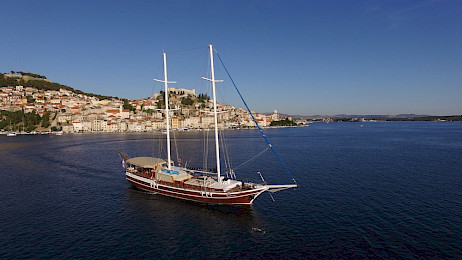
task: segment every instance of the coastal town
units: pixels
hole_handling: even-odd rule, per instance
[[[107,98],[103,99],[93,96],[75,92],[64,88],[57,90],[45,90],[34,87],[17,85],[17,86],[0,87],[0,110],[13,112],[22,110],[24,114],[35,113],[42,118],[47,114],[49,118],[49,124],[42,125],[42,131],[48,131],[52,130],[67,133],[107,132],[138,132],[161,131],[166,128],[164,105],[164,95],[162,91],[144,99],[130,100],[115,98]],[[208,129],[213,126],[213,117],[211,113],[213,102],[207,94],[197,94],[195,89],[184,89],[168,88],[169,93],[170,121],[171,128],[175,130]],[[254,123],[248,111],[244,109],[224,104],[218,104],[218,126],[222,129],[254,127]],[[271,122],[281,120],[279,113],[275,110],[271,115],[252,112],[261,127],[271,126]],[[45,78],[36,78],[28,76],[13,74],[2,74],[6,78],[20,78],[26,82],[30,80],[50,82]],[[19,122],[16,126],[6,125],[0,131],[14,131],[29,132],[36,129],[25,129],[20,127],[25,122]],[[7,119],[3,114],[1,120]]]

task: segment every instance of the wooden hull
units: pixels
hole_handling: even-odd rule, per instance
[[[158,183],[150,179],[135,175],[128,172],[126,174],[126,179],[136,187],[142,190],[180,199],[210,204],[233,205],[249,205],[263,192],[267,190],[265,187],[259,187],[248,190],[227,193],[223,192],[197,190],[166,185]]]

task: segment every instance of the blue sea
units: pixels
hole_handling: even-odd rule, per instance
[[[267,129],[266,134],[301,187],[274,193],[274,203],[268,192],[263,194],[249,207],[230,207],[203,205],[147,193],[134,188],[126,180],[118,152],[123,151],[130,156],[165,156],[165,135],[148,133],[76,134],[57,136],[0,136],[0,259],[122,258],[183,259],[387,259],[462,259],[462,122],[379,122],[374,123],[314,123],[307,127]],[[238,168],[235,173],[240,179],[260,181],[259,171],[269,184],[291,184],[292,180],[271,152],[257,130],[225,130],[223,146],[229,153],[222,153],[222,162]],[[213,131],[175,133],[172,156],[191,166],[214,168]],[[248,164],[244,163],[259,153],[263,153]]]

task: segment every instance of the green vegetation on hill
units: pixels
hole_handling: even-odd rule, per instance
[[[2,73],[0,73],[0,87],[12,86],[16,86],[19,85],[17,79],[13,78],[5,78],[4,74]]]
[[[20,71],[14,72],[16,71],[11,71],[11,74],[21,74],[23,76],[28,76],[36,78],[39,78],[46,79],[46,77],[42,75],[38,74],[31,73],[27,72]]]
[[[118,97],[107,96],[90,93],[86,93],[80,90],[76,90],[71,87],[57,83],[40,80],[34,80],[24,81],[23,79],[11,78],[6,78],[3,73],[0,73],[0,87],[15,86],[33,87],[42,90],[54,90],[59,91],[59,89],[63,89],[71,91],[77,94],[81,94],[89,96],[95,97],[101,100],[108,99],[116,98]],[[22,75],[26,75],[31,76],[37,78],[41,78],[46,79],[46,77],[38,74],[31,73],[17,72]]]
[[[173,91],[172,90],[169,94],[169,100],[172,101],[176,99],[176,100],[180,101],[184,108],[193,106],[197,103],[202,103],[201,108],[205,107],[205,102],[211,99],[210,98],[207,94],[200,94],[196,97],[191,95],[184,96],[180,98],[181,97],[177,97],[185,94],[180,93],[178,94]],[[160,91],[160,93],[157,97],[157,108],[160,109],[165,109],[165,93],[164,91]]]
[[[44,122],[44,119],[34,111],[29,113],[25,113],[22,110],[13,112],[11,111],[0,110],[0,130],[11,131],[32,131],[36,129],[39,124]]]
[[[285,118],[285,119],[277,121],[272,121],[270,125],[271,126],[297,126],[297,122],[296,124],[293,120],[288,119],[290,118]]]
[[[41,127],[48,128],[50,125],[50,113],[49,111],[45,113],[42,118],[41,123]]]
[[[135,111],[135,108],[131,105],[127,99],[123,99],[124,105],[123,104],[123,109],[129,109],[131,111]]]
[[[194,104],[194,100],[190,97],[189,96],[187,97],[183,97],[181,101],[181,104],[186,106],[190,106]]]
[[[199,102],[204,103],[206,101],[210,100],[210,97],[206,94],[199,94],[198,97],[197,96]]]

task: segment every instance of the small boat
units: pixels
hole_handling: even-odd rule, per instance
[[[8,132],[7,135],[8,137],[12,137],[17,136],[17,133],[15,132]]]
[[[170,142],[170,135],[168,89],[168,83],[174,83],[167,80],[166,53],[163,53],[164,73],[164,80],[155,80],[164,83],[166,127],[167,155],[167,159],[151,157],[138,157],[130,158],[122,152],[119,152],[123,159],[122,164],[125,169],[125,173],[127,181],[142,190],[180,199],[210,204],[233,205],[250,205],[261,194],[266,191],[271,192],[275,192],[291,188],[296,188],[298,185],[288,169],[284,164],[253,116],[252,112],[243,101],[257,126],[268,144],[268,149],[272,150],[280,161],[295,184],[271,185],[267,184],[260,173],[259,173],[263,183],[244,182],[236,179],[234,173],[230,174],[231,177],[226,178],[222,176],[220,164],[220,154],[217,117],[217,107],[216,100],[215,83],[220,81],[215,80],[213,60],[213,46],[209,45],[211,71],[211,79],[202,78],[211,82],[213,93],[213,108],[214,120],[216,169],[196,169],[176,166],[171,159]]]

